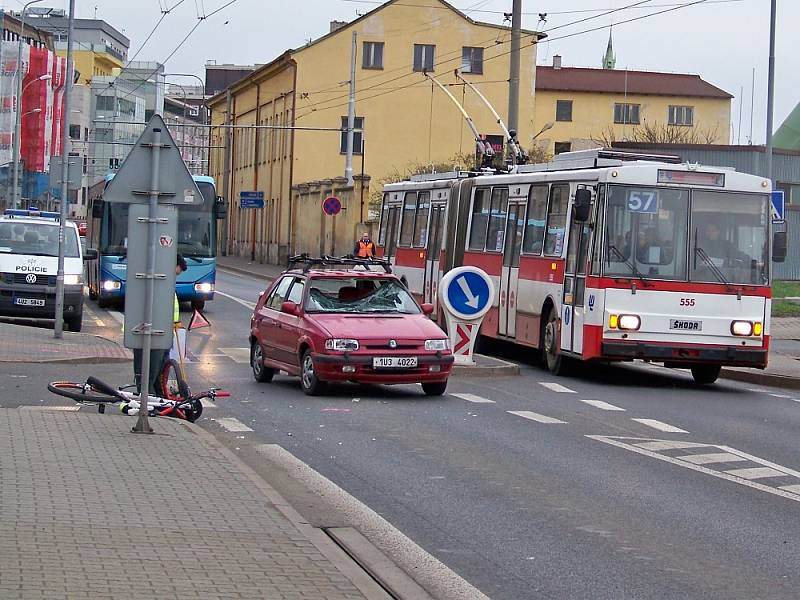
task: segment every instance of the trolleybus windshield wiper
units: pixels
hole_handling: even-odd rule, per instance
[[[727,286],[731,283],[726,279],[724,275],[702,247],[695,245],[695,253],[705,262],[709,269],[719,281]]]
[[[635,264],[625,257],[621,251],[615,246],[615,245],[611,244],[607,247],[611,250],[631,269],[632,274],[636,276],[646,287],[647,281],[642,273],[636,268]]]

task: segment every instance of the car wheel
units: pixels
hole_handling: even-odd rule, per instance
[[[260,345],[256,340],[251,343],[251,365],[254,377],[257,382],[264,383],[270,382],[273,378],[275,370],[265,366],[263,360],[264,360],[263,351]]]
[[[422,388],[426,396],[440,396],[444,394],[446,390],[447,386],[447,381],[442,382],[434,382],[422,383]]]
[[[721,365],[698,365],[690,368],[695,382],[700,385],[709,385],[714,383],[718,379],[721,369]]]
[[[568,369],[568,359],[563,356],[560,352],[559,333],[557,314],[555,308],[551,308],[544,328],[542,334],[542,348],[543,360],[547,366],[548,370],[555,375],[565,375]]]
[[[80,332],[82,328],[82,312],[77,315],[65,318],[65,322],[67,330],[71,332]]]
[[[325,392],[328,384],[318,379],[314,366],[310,350],[306,350],[303,355],[301,366],[301,387],[304,393],[311,396],[319,395]]]

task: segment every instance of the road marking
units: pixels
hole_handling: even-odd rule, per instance
[[[770,393],[769,395],[773,397],[785,399],[789,399],[793,398],[793,396],[784,394],[774,393]]]
[[[243,423],[237,419],[232,417],[222,418],[216,419],[216,422],[225,429],[230,432],[252,432],[253,430]]]
[[[125,324],[124,323],[124,314],[117,311],[110,310],[106,312],[111,315],[111,317],[114,319],[121,325]]]
[[[708,445],[694,442],[672,441],[656,441],[654,442],[649,442],[634,444],[636,446],[645,450],[654,451],[677,449],[683,449],[703,447],[707,447]]]
[[[781,486],[779,489],[783,490],[800,495],[800,485],[790,485],[786,486]]]
[[[529,411],[506,411],[510,414],[514,415],[541,423],[546,424],[566,424],[566,422],[550,417],[533,412]]]
[[[743,478],[749,480],[773,477],[782,477],[786,475],[783,472],[769,467],[760,467],[756,468],[747,468],[724,471],[731,475]]]
[[[690,433],[687,431],[682,429],[654,419],[640,419],[634,418],[632,420],[640,423],[647,426],[664,432],[675,433]]]
[[[491,400],[475,395],[467,393],[454,393],[449,395],[451,395],[466,401],[473,403],[495,403],[495,401]]]
[[[562,393],[577,393],[577,392],[568,388],[557,383],[551,382],[539,382],[539,384],[555,392]]]
[[[239,348],[218,348],[219,351],[232,360],[237,363],[244,364],[250,364],[250,348],[244,347]]]
[[[84,305],[84,309],[89,317],[94,320],[97,326],[101,327],[105,327],[105,323],[98,316],[89,306],[88,303]]]
[[[676,457],[679,460],[683,460],[695,464],[707,464],[745,461],[746,459],[730,453],[711,453],[709,454],[702,454],[688,455]]]
[[[71,412],[80,410],[80,405],[40,405],[42,406],[36,405],[38,406],[21,406],[20,409],[31,410],[40,410],[63,411],[67,411]]]
[[[596,400],[579,400],[582,402],[603,410],[610,411],[625,411],[626,409],[618,407],[608,403],[602,401]]]
[[[215,289],[215,293],[234,301],[243,306],[251,310],[255,309],[256,304],[225,293]]]

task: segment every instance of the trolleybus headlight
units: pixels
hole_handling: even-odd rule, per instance
[[[64,285],[78,285],[82,283],[80,275],[74,274],[65,274],[64,277]]]
[[[624,330],[629,330],[634,331],[639,329],[641,324],[640,317],[635,315],[620,315],[618,319],[618,325],[619,329]]]
[[[107,280],[102,283],[103,290],[108,291],[120,290],[121,285],[119,281]]]
[[[344,351],[355,351],[359,349],[359,342],[355,339],[327,339],[325,342],[325,347],[327,350]]]
[[[750,336],[754,334],[754,324],[749,321],[732,321],[730,329],[732,334],[738,336]]]
[[[194,286],[195,291],[199,293],[206,294],[211,293],[214,289],[214,284],[207,282],[197,283]]]

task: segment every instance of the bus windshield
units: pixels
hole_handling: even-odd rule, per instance
[[[702,190],[692,190],[680,189],[611,185],[608,189],[603,263],[606,276],[646,278],[731,284],[764,285],[768,282],[768,200],[766,195]]]

